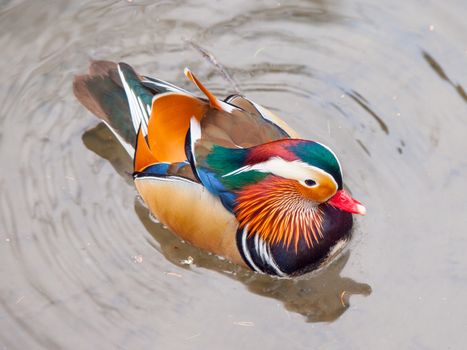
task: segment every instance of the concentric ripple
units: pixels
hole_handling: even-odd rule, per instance
[[[466,247],[465,224],[467,163],[465,159],[466,110],[466,7],[463,1],[436,2],[308,1],[285,2],[269,1],[75,1],[67,0],[43,2],[14,0],[0,4],[0,44],[2,48],[0,106],[0,349],[152,349],[325,348],[329,349],[396,348],[462,348],[465,344]],[[189,246],[152,219],[138,197],[130,177],[131,163],[110,132],[75,100],[70,86],[74,75],[85,71],[91,58],[129,62],[142,73],[160,77],[188,89],[193,88],[183,77],[183,67],[188,66],[220,97],[237,90],[275,111],[307,138],[329,144],[341,158],[347,187],[368,207],[368,216],[357,219],[354,239],[349,250],[332,265],[316,274],[299,279],[277,279],[252,273]],[[196,47],[212,54],[234,80],[229,80]]]

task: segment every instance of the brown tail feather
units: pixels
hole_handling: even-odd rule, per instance
[[[108,122],[109,122],[109,117],[102,107],[94,91],[94,94],[91,90],[90,85],[96,84],[97,82],[102,81],[110,77],[112,71],[117,71],[117,64],[109,61],[92,61],[89,68],[89,74],[83,75],[75,76],[73,84],[73,92],[76,97],[88,110],[100,118]],[[119,80],[118,84],[121,88],[121,83]]]
[[[131,121],[130,112],[125,92],[118,74],[117,64],[109,61],[93,61],[89,68],[89,74],[83,75],[75,76],[73,84],[73,91],[77,99],[91,112],[104,121],[119,135],[127,142],[133,146],[136,140],[136,134]]]

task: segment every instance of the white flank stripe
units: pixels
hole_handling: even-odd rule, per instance
[[[259,238],[260,242],[260,247],[259,252],[258,252],[260,256],[263,261],[263,262],[267,262],[268,259],[266,247],[266,244],[263,239]],[[255,235],[259,237],[259,235],[257,234]]]
[[[195,144],[201,137],[201,127],[199,121],[193,116],[190,120],[190,136],[191,144],[190,144],[193,161],[196,165],[195,150]]]
[[[247,242],[248,229],[248,225],[246,225],[242,233],[242,249],[245,256],[250,265],[255,271],[263,273],[262,272],[262,271],[253,261],[251,257],[250,253],[248,249]]]
[[[282,271],[280,269],[273,257],[271,252],[270,245],[261,238],[260,238],[258,234],[255,234],[255,248],[263,263],[268,265],[274,270],[277,275],[283,277],[287,275]]]
[[[255,234],[254,237],[254,248],[260,257],[263,263],[265,262],[264,258],[261,251],[262,249],[262,244],[261,246],[260,238],[258,234]]]
[[[271,246],[267,245],[267,253],[268,261],[267,259],[268,264],[272,267],[278,276],[283,277],[287,276],[287,274],[280,270],[279,266],[278,266],[273,257],[271,253],[270,247]]]
[[[144,137],[147,135],[147,125],[148,115],[145,110],[140,104],[137,97],[134,92],[129,86],[121,69],[119,64],[118,69],[119,75],[123,85],[128,101],[130,109],[130,112],[135,132],[137,132],[141,124]]]
[[[274,270],[277,275],[282,277],[287,276],[279,267],[275,261],[272,255],[269,244],[262,239],[256,232],[254,238],[254,248],[257,254],[262,260],[263,264],[268,265]],[[248,229],[248,225],[246,225],[242,233],[242,247],[244,254],[246,258],[250,264],[255,270],[259,272],[264,272],[254,263],[248,248],[247,244]]]
[[[143,117],[143,118],[141,126],[143,134],[143,135],[147,135],[148,125],[148,121],[149,117],[147,113],[143,103],[140,97],[138,95],[137,99],[140,110]]]

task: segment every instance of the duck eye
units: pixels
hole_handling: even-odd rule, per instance
[[[316,182],[314,180],[310,179],[306,179],[304,182],[306,186],[312,187],[312,186],[316,185]]]

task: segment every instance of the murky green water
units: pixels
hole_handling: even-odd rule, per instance
[[[467,157],[467,4],[464,0],[436,1],[324,1],[62,1],[0,1],[0,294],[0,349],[465,349],[467,338]],[[71,87],[72,76],[86,71],[90,59],[108,59],[128,62],[144,74],[157,76],[192,90],[182,73],[187,65],[220,97],[238,90],[275,111],[307,137],[330,144],[344,163],[345,179],[353,194],[367,206],[368,216],[357,218],[355,237],[346,255],[320,274],[295,281],[256,275],[187,246],[158,224],[151,221],[128,176],[129,163],[107,130],[73,98]],[[191,43],[208,50],[235,80],[230,83]]]

